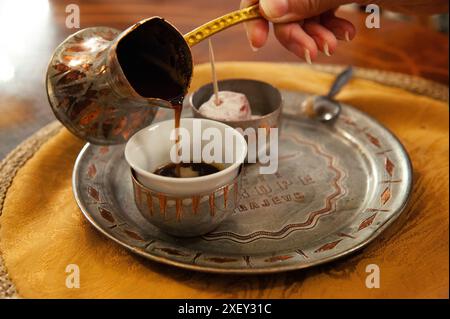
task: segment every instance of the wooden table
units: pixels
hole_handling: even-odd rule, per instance
[[[26,5],[19,0],[0,0],[0,28],[3,39],[0,45],[0,158],[2,158],[20,142],[41,127],[55,119],[48,105],[44,84],[44,78],[47,64],[54,48],[67,36],[78,30],[65,28],[66,6],[71,3],[79,4],[81,12],[81,28],[100,25],[105,25],[123,29],[141,19],[154,15],[163,16],[176,25],[182,32],[186,32],[206,21],[238,7],[239,0],[212,2],[208,0],[133,0],[129,1],[109,0],[98,1],[50,0],[35,0]],[[365,13],[357,12],[345,12],[341,13],[355,23],[359,33],[352,43],[341,43],[339,49],[333,57],[320,56],[317,63],[352,64],[358,66],[394,71],[417,75],[448,84],[448,38],[444,35],[413,23],[392,21],[384,19],[380,30],[364,28]],[[273,36],[266,47],[254,54],[248,45],[242,25],[238,26],[214,37],[217,61],[234,60],[275,61],[299,61],[299,59],[280,46]],[[193,49],[195,63],[207,62],[208,57],[207,45],[203,43]]]

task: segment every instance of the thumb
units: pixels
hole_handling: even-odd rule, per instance
[[[343,4],[354,2],[350,0],[260,0],[260,9],[267,20],[276,23],[282,23],[298,21],[304,19],[319,15],[324,12],[338,7]]]

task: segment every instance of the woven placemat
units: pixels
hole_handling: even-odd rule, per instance
[[[355,77],[369,80],[388,86],[400,88],[414,93],[432,98],[436,100],[447,102],[449,101],[449,86],[419,77],[400,73],[378,70],[362,68],[355,68]],[[319,64],[310,66],[314,69],[318,71],[336,74],[342,72],[345,67],[338,65],[328,65]]]
[[[27,139],[18,146],[5,158],[0,163],[0,217],[2,214],[4,201],[8,190],[19,169],[38,151],[40,147],[52,137],[58,133],[62,126],[59,122],[56,121],[43,128]],[[385,85],[400,88],[418,94],[442,101],[449,102],[449,90],[447,86],[428,80],[421,78],[398,73],[360,68],[355,68],[355,75],[356,77],[380,83]],[[0,252],[0,298],[18,298],[19,296],[16,288],[9,277]],[[333,65],[315,65],[311,67],[318,71],[336,74],[342,71],[345,66]]]
[[[58,132],[63,127],[59,122],[55,121],[41,129],[23,142],[17,147],[5,158],[0,162],[0,216],[2,215],[4,202],[8,190],[17,172],[39,149],[43,144]],[[0,298],[17,298],[18,296],[16,288],[9,278],[7,271],[4,265],[2,257],[0,253]]]

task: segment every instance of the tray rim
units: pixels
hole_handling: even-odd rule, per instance
[[[72,175],[72,189],[77,205],[87,220],[101,233],[121,246],[140,256],[150,260],[177,267],[184,269],[197,271],[205,273],[230,274],[231,275],[244,274],[248,275],[269,274],[304,269],[320,265],[334,261],[350,255],[360,250],[368,245],[392,224],[393,224],[404,211],[409,203],[411,197],[413,185],[413,166],[409,155],[404,146],[396,135],[377,120],[360,110],[345,103],[341,103],[343,106],[362,114],[368,118],[387,133],[399,147],[399,152],[401,152],[405,159],[407,168],[405,172],[407,179],[407,184],[405,198],[401,206],[386,220],[379,226],[366,238],[345,250],[314,261],[307,262],[284,266],[275,266],[264,268],[219,268],[174,260],[167,257],[156,255],[139,247],[133,246],[113,236],[103,229],[91,216],[88,210],[81,201],[81,197],[76,186],[77,181],[76,177],[80,169],[80,163],[84,155],[90,147],[95,147],[95,145],[90,143],[86,143],[81,150],[75,162]],[[283,112],[282,116],[290,118],[295,117],[295,115]],[[297,91],[283,90],[289,92],[303,93]]]

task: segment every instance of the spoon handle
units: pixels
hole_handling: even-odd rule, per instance
[[[184,38],[190,47],[195,45],[211,36],[228,28],[235,25],[251,19],[261,18],[262,16],[259,10],[259,6],[258,4],[240,10],[229,13],[221,17],[215,19],[203,25],[184,35]]]
[[[327,96],[327,98],[332,99],[338,94],[343,87],[344,86],[349,82],[353,75],[353,69],[351,66],[347,68],[340,74],[339,74],[332,86]]]

